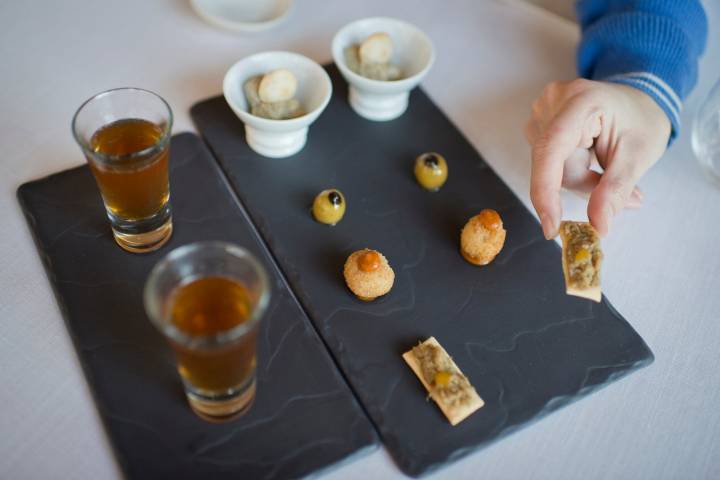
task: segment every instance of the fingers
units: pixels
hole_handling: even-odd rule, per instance
[[[576,177],[571,185],[563,184],[564,187],[574,192],[587,199],[591,195],[589,195],[598,185],[602,177],[602,175],[596,172],[588,170],[582,176]],[[624,204],[624,208],[633,209],[638,209],[642,207],[644,196],[638,187],[634,187],[629,197]]]
[[[594,151],[578,148],[565,163],[563,174],[562,186],[567,189],[588,198],[590,193],[595,189],[600,181],[602,174],[590,169],[596,159]],[[624,208],[636,209],[642,207],[642,202],[644,197],[640,189],[636,186],[625,203]]]
[[[608,234],[613,217],[624,207],[639,207],[642,202],[642,193],[635,185],[646,169],[626,158],[619,157],[615,159],[602,176],[597,186],[592,192],[588,206],[588,216],[592,224],[602,237]]]
[[[534,144],[539,135],[539,129],[536,121],[531,119],[525,124],[524,132],[526,139],[530,145]]]
[[[583,126],[583,133],[580,142],[579,147],[585,149],[590,149],[593,145],[597,137],[601,134],[603,120],[601,111],[597,111],[587,118]]]
[[[563,169],[565,161],[575,152],[586,132],[585,124],[586,119],[594,113],[593,105],[587,97],[577,96],[567,102],[565,106],[550,123],[545,131],[537,137],[532,149],[532,165],[530,194],[532,202],[540,218],[546,239],[551,239],[557,235],[561,217],[560,192],[563,176]]]
[[[561,216],[561,209],[559,192],[561,187],[563,166],[564,160],[557,154],[553,154],[547,151],[544,146],[536,144],[532,154],[531,183],[531,200],[539,216],[546,239],[550,239],[556,236]]]
[[[524,132],[532,146],[532,173],[530,193],[532,202],[540,218],[545,236],[550,239],[556,235],[561,217],[560,192],[561,186],[576,191],[589,193],[588,214],[591,222],[602,236],[607,235],[613,217],[623,208],[638,208],[642,205],[643,195],[636,185],[640,178],[660,157],[666,148],[669,125],[667,117],[652,98],[632,87],[588,80],[577,79],[570,82],[554,82],[548,85],[532,106],[532,117]],[[596,172],[591,164],[594,155],[603,172]]]
[[[563,173],[562,185],[565,189],[581,192],[589,192],[593,190],[598,183],[600,175],[590,169],[591,164],[594,157],[594,151],[582,148],[577,148],[565,162]]]

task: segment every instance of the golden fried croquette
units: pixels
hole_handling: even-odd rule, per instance
[[[371,301],[389,292],[393,285],[395,275],[386,258],[379,252],[369,249],[364,249],[355,252],[350,255],[346,261],[344,267],[344,275],[347,286],[359,299],[366,301]]]
[[[503,247],[506,236],[506,232],[503,226],[502,220],[497,212],[491,209],[484,209],[479,214],[472,217],[466,224],[462,230],[460,242],[460,249],[461,253],[466,260],[475,265],[486,265],[494,259]]]

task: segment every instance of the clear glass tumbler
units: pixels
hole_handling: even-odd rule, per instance
[[[692,146],[695,154],[701,166],[708,176],[720,187],[720,79],[712,89],[695,116],[692,134]]]
[[[159,248],[171,237],[172,229],[168,166],[169,148],[173,118],[172,112],[167,102],[155,93],[137,88],[119,88],[100,93],[87,100],[77,111],[72,122],[73,135],[84,153],[102,196],[116,242],[124,249],[136,253],[150,252]]]
[[[246,412],[252,404],[256,389],[256,339],[259,325],[270,299],[270,290],[266,272],[260,263],[247,251],[232,244],[220,242],[199,242],[179,247],[171,252],[154,267],[147,280],[144,293],[145,308],[151,321],[168,340],[176,356],[178,368],[191,408],[205,420],[222,421],[234,418]]]

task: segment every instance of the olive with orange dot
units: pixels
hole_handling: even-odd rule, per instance
[[[364,249],[352,253],[347,259],[344,266],[344,278],[349,289],[360,299],[366,301],[371,301],[389,292],[393,286],[395,275],[386,258],[379,251],[368,249]]]
[[[437,191],[443,186],[447,179],[448,175],[448,168],[447,163],[443,156],[434,152],[420,154],[416,159],[414,169],[414,173],[417,181],[422,187],[430,191]]]
[[[462,230],[460,242],[460,250],[463,257],[469,262],[475,265],[487,265],[496,257],[503,247],[506,238],[506,234],[501,217],[495,210],[489,209],[484,209],[479,214],[472,217],[466,224]]]
[[[329,225],[335,225],[343,218],[346,208],[346,202],[342,193],[336,189],[328,189],[321,192],[316,196],[313,203],[312,212],[314,217],[318,222]]]

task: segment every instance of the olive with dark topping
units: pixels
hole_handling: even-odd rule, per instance
[[[336,189],[329,189],[321,192],[316,196],[313,203],[312,212],[314,217],[318,222],[329,225],[334,225],[342,219],[346,209],[346,202],[342,193]]]
[[[435,169],[439,168],[439,162],[438,157],[435,153],[430,153],[424,156],[424,163],[426,167],[433,169]]]
[[[446,182],[448,174],[448,169],[446,161],[440,154],[433,152],[420,154],[416,160],[414,170],[415,176],[419,184],[424,188],[430,191],[437,191]]]
[[[337,207],[338,206],[342,203],[342,198],[339,192],[332,190],[334,191],[330,191],[327,195],[328,199],[332,205]]]

